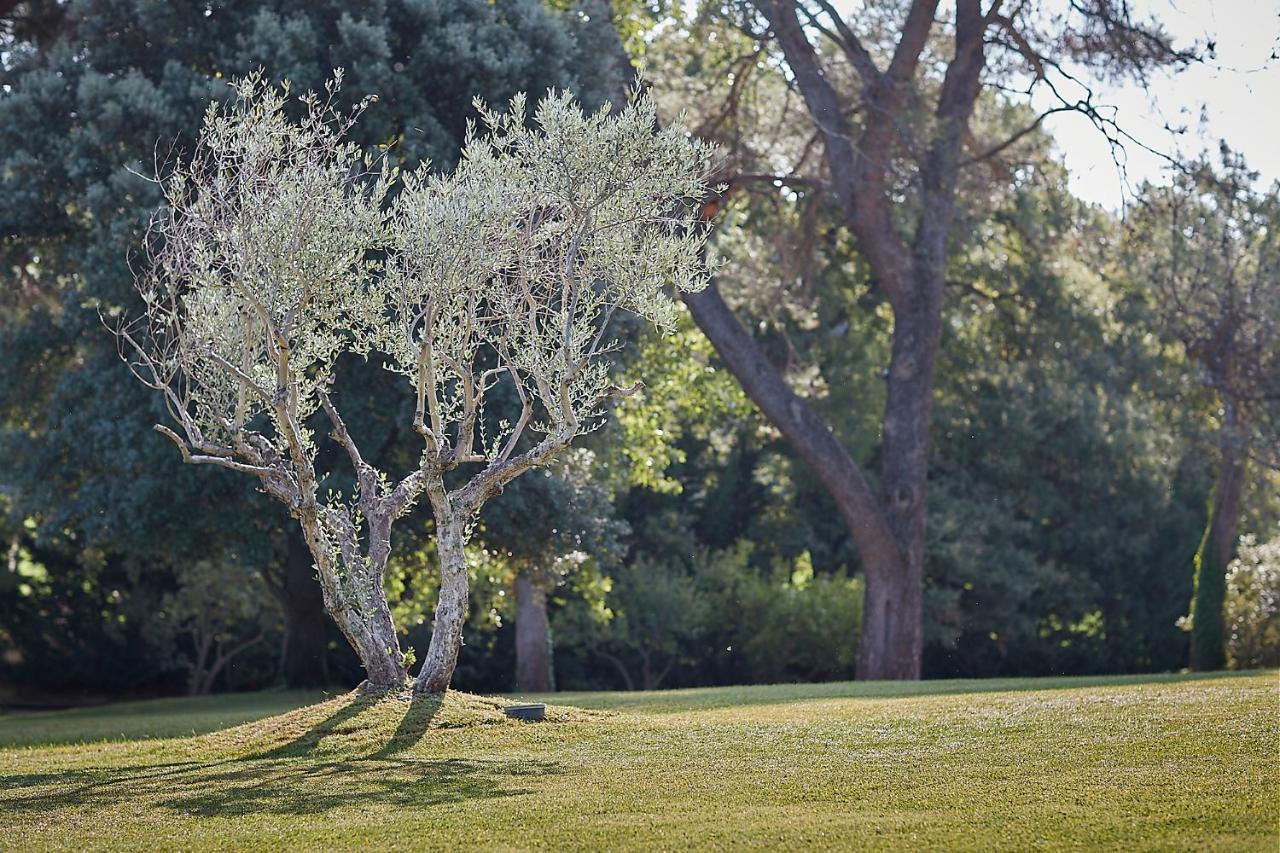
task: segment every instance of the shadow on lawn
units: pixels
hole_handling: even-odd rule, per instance
[[[111,769],[92,769],[0,776],[0,811],[42,813],[79,806],[101,807],[126,802],[146,802],[194,816],[240,816],[259,813],[314,815],[342,807],[380,803],[404,807],[420,807],[466,800],[495,798],[530,793],[517,781],[561,772],[554,763],[529,760],[422,759],[400,756],[419,741],[440,709],[439,697],[415,698],[387,743],[366,756],[343,759],[316,760],[324,738],[358,731],[358,717],[381,701],[378,697],[357,697],[289,742],[269,750],[213,762],[176,762]]]
[[[326,738],[359,732],[363,727],[357,720],[360,716],[385,702],[397,702],[394,697],[358,695],[329,716],[289,742],[266,751],[246,756],[244,760],[304,757],[316,753]],[[380,748],[366,757],[370,759],[386,759],[412,748],[423,736],[441,709],[442,696],[421,696],[414,694],[392,737]]]

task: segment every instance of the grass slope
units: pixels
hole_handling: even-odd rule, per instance
[[[988,849],[1111,847],[1129,849],[1188,848],[1277,850],[1280,813],[1280,682],[1274,672],[1228,677],[1161,677],[775,686],[643,693],[558,694],[546,723],[523,723],[503,718],[499,701],[452,692],[442,702],[340,697],[279,713],[311,697],[284,693],[145,703],[71,712],[0,718],[0,848],[238,849],[275,847],[522,848],[822,847]]]

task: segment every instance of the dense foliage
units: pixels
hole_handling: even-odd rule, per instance
[[[136,253],[161,191],[144,176],[173,154],[188,153],[208,102],[230,96],[225,81],[261,69],[265,79],[317,91],[336,66],[347,69],[339,109],[377,93],[351,141],[409,170],[426,159],[447,170],[459,159],[473,96],[502,105],[517,91],[572,90],[588,108],[618,96],[627,72],[610,59],[615,33],[601,7],[516,0],[384,0],[374,3],[77,1],[24,3],[0,25],[0,523],[7,561],[0,569],[0,690],[175,690],[359,681],[357,661],[325,618],[307,549],[263,495],[231,471],[192,471],[152,428],[164,407],[129,377],[98,314],[141,309],[133,293]],[[930,440],[923,674],[937,676],[1162,671],[1185,667],[1195,564],[1215,490],[1225,408],[1196,354],[1169,324],[1158,257],[1175,257],[1178,235],[1074,200],[1049,137],[1035,130],[962,177],[948,263]],[[513,481],[476,521],[466,555],[472,593],[456,684],[476,691],[510,689],[516,668],[516,578],[534,578],[544,591],[557,687],[673,686],[853,677],[864,567],[822,481],[755,409],[685,312],[676,312],[670,337],[636,332],[613,358],[626,381],[645,380],[583,452],[549,474]],[[628,46],[641,49],[663,118],[685,109],[700,136],[731,144],[738,179],[709,208],[722,293],[766,354],[866,471],[878,469],[892,321],[884,292],[822,184],[807,119],[778,58],[712,13],[694,19],[618,4]],[[1270,551],[1280,518],[1280,482],[1265,451],[1276,423],[1261,414],[1249,420],[1251,457],[1241,481],[1238,533],[1248,542],[1224,580],[1224,651],[1236,667],[1274,662],[1276,634]],[[371,462],[408,471],[421,444],[396,375],[340,359],[333,367],[348,387],[341,411]],[[386,588],[405,649],[426,650],[431,638],[436,523],[425,506],[400,522]],[[1029,121],[1024,109],[989,91],[975,105],[972,143],[1002,139]],[[252,593],[209,620],[211,593],[228,583]],[[1178,183],[1190,199],[1214,194],[1191,171]],[[1261,222],[1276,194],[1250,184]],[[341,447],[320,447],[320,465],[340,469]],[[326,485],[351,495],[355,480],[339,473]],[[1255,282],[1273,299],[1280,286],[1273,272]],[[892,3],[870,24],[893,27]],[[236,652],[209,678],[220,654]]]

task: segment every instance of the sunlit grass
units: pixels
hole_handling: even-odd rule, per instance
[[[1280,810],[1280,683],[1275,672],[1216,678],[1167,677],[772,686],[638,694],[559,694],[545,724],[507,720],[496,701],[452,692],[443,702],[339,697],[281,714],[311,697],[285,693],[148,703],[59,714],[0,718],[0,775],[0,848],[206,848],[389,846],[404,848],[500,848],[721,847],[1144,848],[1277,849]],[[194,729],[211,733],[193,737],[162,737]],[[218,717],[243,724],[214,731]],[[135,739],[110,741],[118,729]]]

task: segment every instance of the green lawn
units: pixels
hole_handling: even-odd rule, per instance
[[[1280,680],[1275,672],[1238,675],[768,686],[629,694],[558,694],[547,723],[522,723],[505,719],[496,700],[451,693],[444,703],[338,696],[316,704],[314,695],[281,692],[191,700],[166,700],[77,711],[0,717],[0,848],[222,848],[373,846],[385,848],[551,848],[828,847],[967,849],[1280,849]]]

